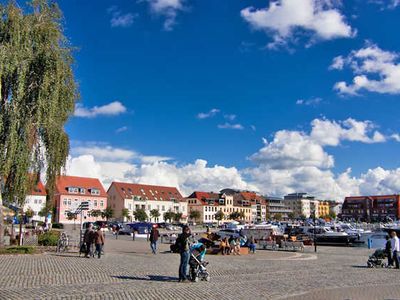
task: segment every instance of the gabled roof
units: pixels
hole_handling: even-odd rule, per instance
[[[84,196],[84,195],[93,197],[97,196],[98,197],[107,197],[107,195],[102,184],[99,179],[95,178],[82,177],[70,176],[59,176],[56,181],[56,193],[64,195],[75,195]],[[68,190],[69,187],[84,188],[86,193],[69,193]],[[96,189],[100,191],[99,195],[91,195],[91,189]]]
[[[221,194],[212,192],[207,192],[195,191],[187,198],[195,198],[202,202],[202,204],[209,204],[208,200],[215,201],[214,204],[215,205],[219,205],[219,199],[221,198]]]
[[[138,184],[117,182],[112,182],[111,187],[110,185],[109,191],[113,186],[124,200],[135,196],[139,196],[146,200],[167,201],[177,200],[178,201],[186,201],[176,187],[171,187],[151,185]]]
[[[40,181],[39,181],[36,186],[29,194],[30,195],[42,196],[46,196],[47,195],[46,190],[42,182]]]

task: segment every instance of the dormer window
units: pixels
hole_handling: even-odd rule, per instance
[[[81,194],[85,194],[86,190],[85,188],[79,188],[79,193]]]
[[[71,193],[75,193],[75,194],[79,193],[79,188],[75,187],[68,187],[68,192]]]
[[[95,188],[92,188],[91,191],[91,195],[100,195],[100,190]]]

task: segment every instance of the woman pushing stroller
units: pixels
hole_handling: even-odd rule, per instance
[[[190,258],[189,262],[190,270],[189,269],[190,278],[193,282],[198,281],[198,279],[209,281],[209,274],[207,271],[206,267],[208,263],[204,261],[204,259],[206,252],[206,247],[203,243],[199,242],[191,246],[190,251]]]

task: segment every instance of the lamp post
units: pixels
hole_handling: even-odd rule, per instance
[[[313,234],[314,242],[314,251],[317,252],[316,234],[316,211],[314,207],[313,214],[313,218],[314,232],[313,230],[314,236]]]

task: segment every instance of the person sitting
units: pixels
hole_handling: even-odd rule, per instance
[[[241,245],[240,240],[240,238],[236,238],[236,242],[235,244],[234,251],[236,255],[241,255],[240,252]]]
[[[222,255],[229,254],[230,247],[229,244],[228,239],[226,236],[225,238],[221,240],[220,246],[220,250],[222,254]]]
[[[232,235],[229,239],[230,253],[233,253],[231,254],[236,255],[235,249],[236,247],[236,240]]]

